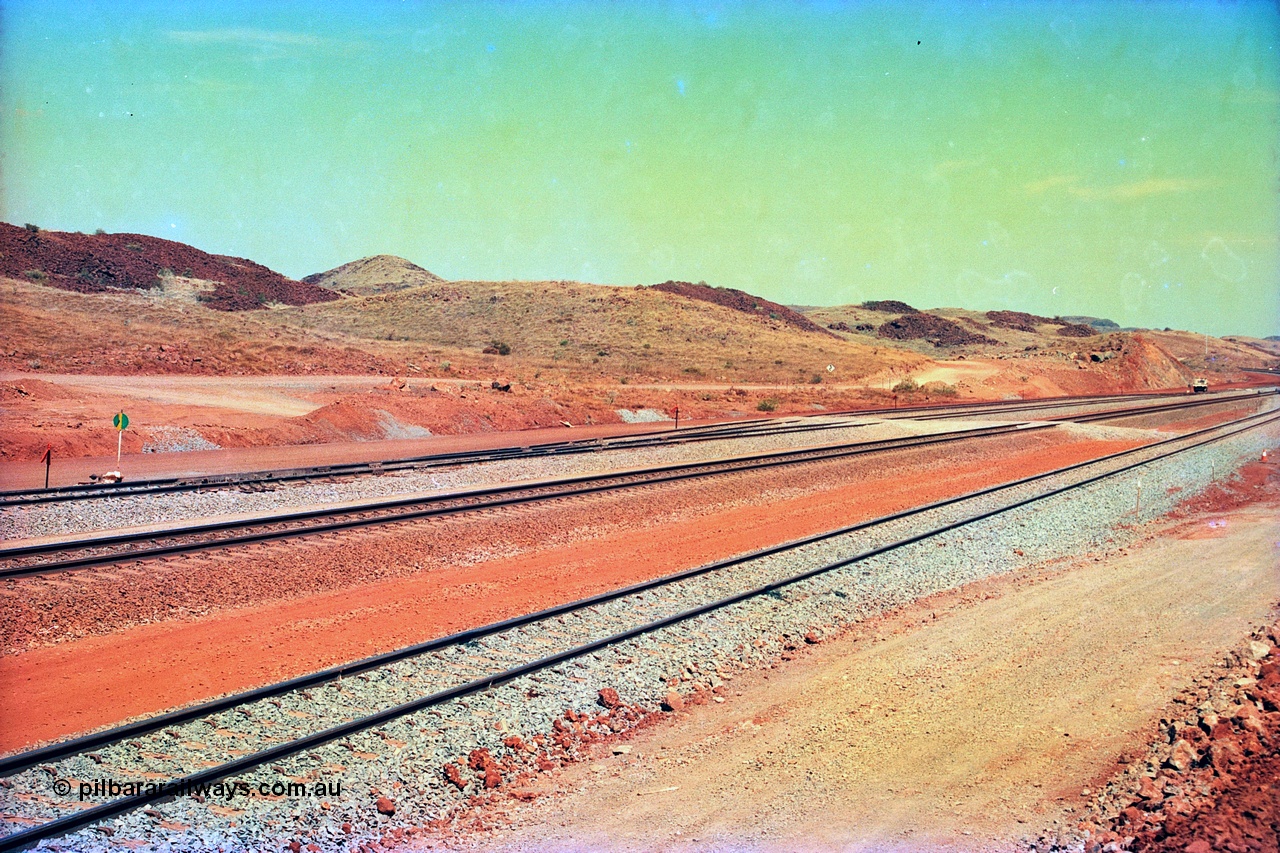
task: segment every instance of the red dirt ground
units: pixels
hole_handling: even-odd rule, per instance
[[[950,465],[913,477],[894,465],[880,475],[794,498],[671,519],[661,529],[663,548],[654,549],[655,530],[624,526],[639,515],[620,516],[619,529],[606,536],[492,560],[216,613],[204,618],[139,625],[104,636],[91,636],[0,658],[0,682],[8,686],[0,707],[0,749],[15,750],[48,740],[312,671],[735,554],[784,541],[1135,446],[1134,442],[1077,441],[1047,448],[1001,453],[999,467],[984,459]],[[258,550],[249,566],[238,566],[230,556],[179,562],[173,571],[200,571],[234,584],[237,572],[270,565],[273,548]],[[346,541],[324,541],[329,561],[349,558],[356,549]],[[421,546],[421,534],[401,533],[408,555]],[[29,599],[12,586],[6,593],[8,609]],[[379,544],[387,561],[395,550],[384,536]],[[530,518],[504,518],[504,525],[528,526]],[[327,557],[314,546],[306,555],[310,563]],[[137,576],[136,569],[120,569],[107,575]],[[72,576],[56,579],[59,585],[77,584]]]

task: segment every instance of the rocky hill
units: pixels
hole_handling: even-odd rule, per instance
[[[849,340],[862,343],[885,341],[936,357],[985,356],[1047,350],[1088,351],[1102,331],[1094,327],[1073,322],[1073,318],[1049,318],[1018,311],[998,310],[984,312],[944,308],[923,311],[897,301],[876,301],[854,305],[802,308],[807,317]]]
[[[227,311],[256,309],[272,303],[302,305],[336,299],[336,294],[314,285],[294,281],[261,265],[245,259],[206,253],[189,245],[138,234],[88,234],[48,231],[32,226],[21,227],[0,222],[0,275],[82,293],[100,293],[115,290],[150,290],[160,288],[167,278],[179,277],[211,283],[198,298],[209,307]]]
[[[701,283],[696,284],[679,281],[668,281],[651,287],[653,289],[719,305],[738,311],[783,322],[804,331],[830,335],[831,333],[802,314],[792,309],[737,289],[714,287]]]
[[[302,282],[349,295],[365,296],[398,291],[426,285],[442,283],[444,279],[400,257],[389,255],[377,255],[350,262],[325,272],[303,277]]]

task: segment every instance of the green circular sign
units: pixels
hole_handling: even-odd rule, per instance
[[[113,426],[117,429],[121,431],[125,430],[129,424],[129,418],[125,413],[121,412],[113,416]]]

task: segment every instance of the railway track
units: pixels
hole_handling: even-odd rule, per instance
[[[0,759],[1,795],[8,802],[22,801],[27,812],[43,810],[39,823],[0,837],[0,851],[14,850],[117,817],[205,784],[255,771],[284,760],[319,762],[319,754],[300,755],[426,710],[444,706],[510,681],[557,668],[606,649],[744,603],[946,533],[1256,429],[1280,423],[1280,413],[1273,409],[1140,447],[700,567],[339,667],[57,744]],[[138,778],[164,779],[170,787],[123,796],[85,808],[66,797],[64,803],[46,796],[53,779]],[[883,527],[897,536],[867,549],[862,538],[848,541],[850,553],[834,561],[806,565],[805,549],[813,544],[856,534],[863,538]],[[226,755],[232,746],[238,756],[211,766],[175,755],[182,741],[200,740],[208,753]],[[909,518],[917,524],[934,512],[943,515],[906,534],[887,526]],[[247,719],[255,720],[252,734],[219,735]],[[685,604],[691,591],[699,600],[694,606]],[[364,678],[367,689],[352,688]]]
[[[927,435],[767,453],[700,462],[684,463],[426,496],[406,497],[346,507],[328,507],[267,517],[172,527],[161,531],[129,532],[56,541],[0,549],[0,579],[36,576],[245,545],[524,504],[791,465],[832,460],[868,454],[942,445],[958,441],[1001,436],[1050,428],[1048,424],[1029,425],[1017,423]]]
[[[1188,398],[1183,395],[1170,400],[1142,405],[1101,409],[1091,412],[1051,415],[1037,420],[1055,420],[1079,422],[1091,422],[1176,411],[1189,408],[1245,402],[1276,393],[1273,388],[1260,392],[1226,392],[1210,397],[1201,396]],[[1041,412],[1070,407],[1079,407],[1079,403],[1061,402],[1045,403],[1012,403],[1000,409],[999,414],[1020,414],[1030,412]],[[919,420],[934,420],[964,417],[971,413],[943,411],[938,413],[915,416]]]
[[[869,417],[940,419],[995,412],[1012,413],[1042,411],[1086,405],[1109,405],[1134,401],[1169,399],[1169,394],[1066,397],[1040,401],[993,401],[982,403],[826,412],[757,421],[714,424],[678,430],[667,429],[613,438],[552,442],[524,446],[428,455],[375,462],[342,464],[234,474],[168,478],[0,492],[0,509],[55,502],[68,502],[100,498],[229,488],[255,490],[281,484],[357,477],[514,459],[530,459],[649,447],[670,446],[714,440],[832,430],[858,425],[846,420],[811,422],[813,418],[846,418]]]
[[[842,444],[648,468],[435,495],[391,499],[345,507],[327,507],[266,517],[170,527],[165,529],[84,537],[0,549],[0,579],[36,576],[188,554],[199,551],[226,548],[510,506],[782,466],[832,460],[871,453],[940,445],[962,440],[990,437],[1043,428],[1047,425],[1018,423],[887,440]],[[1257,394],[1211,400],[1201,398],[1048,418],[1087,422],[1127,418],[1259,399]]]
[[[612,438],[543,443],[525,446],[438,454],[374,462],[342,464],[233,474],[129,481],[118,483],[84,484],[43,489],[0,492],[0,508],[44,503],[225,488],[253,489],[270,487],[276,484],[378,475],[398,471],[419,470],[512,459],[531,459],[666,445],[675,445],[722,439],[823,431],[857,426],[856,422],[805,423],[790,417],[782,421],[775,419],[742,423],[713,424],[676,431],[666,430]]]
[[[1278,392],[1271,390],[1258,393],[1235,394],[1219,398],[1209,398],[1201,397],[1163,404],[1110,409],[1092,413],[1055,415],[1042,420],[1080,423],[1088,423],[1119,420],[1181,411],[1188,409],[1253,402],[1269,396],[1273,396]]]

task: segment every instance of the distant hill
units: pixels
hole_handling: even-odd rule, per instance
[[[813,378],[848,382],[892,367],[904,370],[923,361],[917,354],[844,341],[834,334],[816,334],[787,320],[789,309],[769,310],[770,303],[739,292],[708,290],[761,304],[761,310],[745,310],[657,287],[618,287],[562,281],[451,282],[273,312],[276,322],[364,349],[398,346],[425,360],[448,359],[456,367],[490,364],[495,369],[566,370],[593,376],[625,376],[645,380],[813,382]]]
[[[1120,330],[1119,325],[1113,321],[1108,319],[1081,315],[1079,316],[1066,316],[1059,319],[1071,323],[1090,326],[1099,330],[1112,332]]]
[[[900,302],[889,300],[852,305],[803,308],[805,315],[848,340],[863,343],[890,341],[914,351],[932,355],[939,349],[951,356],[966,356],[1033,352],[1043,349],[1088,349],[1090,339],[1105,332],[1118,330],[1074,322],[1083,318],[1050,318],[1017,311],[999,310],[980,312],[962,309],[939,308],[922,311]],[[1070,338],[1084,339],[1083,343],[1070,342]]]
[[[860,307],[866,310],[884,313],[905,314],[911,314],[920,313],[917,309],[904,302],[897,300],[872,300],[861,303]]]
[[[350,262],[325,272],[303,277],[302,282],[334,291],[346,292],[353,295],[364,296],[393,292],[425,285],[443,283],[444,279],[400,257],[389,255],[377,255]]]
[[[83,293],[99,293],[116,289],[149,290],[160,287],[165,275],[204,280],[215,285],[199,299],[213,309],[242,310],[260,308],[269,303],[300,305],[333,300],[336,295],[316,286],[295,281],[246,259],[211,254],[182,243],[136,234],[87,234],[50,231],[0,222],[0,275]]]
[[[650,287],[657,290],[719,305],[738,311],[780,321],[804,331],[830,335],[831,333],[800,313],[792,309],[737,289],[714,287],[701,283],[696,284],[679,281],[667,281]]]

